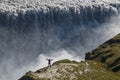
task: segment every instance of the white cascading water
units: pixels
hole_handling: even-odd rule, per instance
[[[11,0],[1,0],[0,3],[0,79],[3,80],[16,80],[22,76],[26,72],[29,70],[33,70],[33,71],[41,67],[46,66],[47,61],[45,59],[49,57],[54,59],[54,61],[67,58],[69,59],[78,60],[76,61],[84,60],[84,57],[85,53],[92,50],[99,45],[110,38],[119,33],[120,33],[120,15],[119,17],[120,11],[120,2],[117,0],[63,0]]]

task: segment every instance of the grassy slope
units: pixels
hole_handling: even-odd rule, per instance
[[[60,60],[62,61],[58,61],[53,64],[52,67],[47,69],[47,67],[40,69],[35,72],[30,72],[26,73],[21,79],[18,80],[120,80],[119,78],[120,78],[118,75],[110,71],[105,68],[105,65],[102,64],[98,62],[94,61],[88,61],[78,62],[66,60]]]
[[[120,34],[118,34],[118,35],[107,41],[94,50],[90,53],[90,52],[86,54],[86,60],[94,60],[99,61],[106,64],[108,67],[109,68],[113,71],[115,72],[119,72],[120,68]]]

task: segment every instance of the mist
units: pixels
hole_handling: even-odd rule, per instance
[[[52,64],[53,63],[58,60],[65,59],[67,59],[79,61],[84,60],[85,56],[85,53],[91,51],[101,44],[107,40],[111,38],[120,32],[120,26],[119,4],[118,6],[98,5],[92,5],[94,6],[89,5],[87,6],[83,5],[81,6],[77,4],[76,6],[74,5],[70,5],[62,4],[63,7],[59,6],[55,7],[49,5],[42,7],[38,10],[26,9],[26,13],[22,8],[21,11],[17,10],[16,6],[15,5],[15,9],[11,10],[11,7],[7,12],[6,5],[4,8],[0,7],[0,76],[1,80],[16,80],[23,76],[26,72],[30,70],[34,71],[42,67],[47,66],[47,62],[46,59],[48,58],[52,58],[53,60]],[[18,4],[13,4],[16,5]]]

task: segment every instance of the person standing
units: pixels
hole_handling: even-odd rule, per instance
[[[46,59],[48,62],[48,67],[51,67],[51,61],[54,59]]]

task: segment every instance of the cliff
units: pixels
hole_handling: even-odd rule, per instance
[[[118,35],[107,41],[91,52],[88,52],[86,55],[86,60],[93,60],[101,62],[107,65],[108,69],[109,68],[114,72],[119,72],[120,70],[120,34],[118,34]]]

